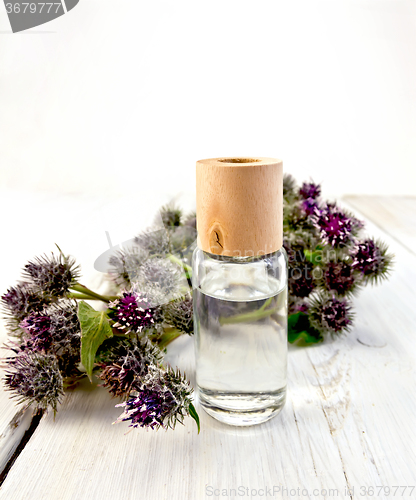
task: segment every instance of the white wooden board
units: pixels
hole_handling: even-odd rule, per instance
[[[32,420],[32,412],[29,410],[25,411],[21,406],[16,406],[10,399],[10,393],[6,391],[2,383],[0,383],[0,475],[22,438],[25,432],[29,427]],[[6,332],[3,326],[0,326],[0,346],[3,346],[7,338]],[[1,358],[7,354],[7,350],[1,348]],[[0,367],[0,377],[3,378],[4,374],[4,368]]]
[[[342,199],[363,214],[364,216],[373,221],[383,230],[403,245],[411,252],[416,254],[416,197],[404,196],[392,196],[390,197],[382,196],[347,195]]]
[[[337,489],[339,498],[368,498],[360,488],[383,486],[416,486],[416,433],[414,423],[416,408],[415,384],[416,300],[416,256],[373,224],[368,224],[369,233],[384,238],[396,255],[395,271],[390,280],[380,286],[364,290],[355,302],[357,318],[355,329],[347,336],[310,348],[290,347],[288,369],[288,402],[278,417],[260,426],[248,428],[233,428],[215,421],[198,408],[201,419],[201,435],[197,435],[194,422],[190,419],[173,431],[154,432],[138,429],[126,434],[128,428],[125,424],[111,425],[119,413],[114,401],[102,388],[92,388],[87,384],[67,396],[55,419],[49,413],[42,421],[9,473],[0,491],[0,500],[129,499],[163,500],[219,498],[236,498],[236,493],[244,491],[247,498],[258,496],[275,491],[275,498],[333,498],[328,489]],[[185,369],[192,380],[193,360],[192,338],[177,340],[168,352],[171,363]],[[380,494],[374,498],[395,498],[392,490],[390,495]],[[344,488],[355,488],[350,495]]]

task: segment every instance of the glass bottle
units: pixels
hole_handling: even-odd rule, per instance
[[[200,403],[208,414],[225,423],[242,426],[258,424],[271,418],[283,408],[286,396],[287,348],[287,259],[282,243],[282,161],[266,158],[223,158],[197,161],[197,207],[198,245],[194,252],[192,269],[197,390]]]

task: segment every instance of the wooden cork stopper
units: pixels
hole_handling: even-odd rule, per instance
[[[244,158],[220,158],[201,160],[196,163],[196,194],[198,245],[202,250],[214,254],[228,256],[251,256],[268,254],[276,251],[282,247],[283,233],[283,168],[281,160],[260,157]]]

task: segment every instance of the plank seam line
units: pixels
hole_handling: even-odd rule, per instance
[[[34,415],[33,415],[30,426],[26,431],[11,457],[0,474],[0,489],[3,484],[7,476],[18,457],[28,443],[38,426],[44,414],[44,410],[41,410]]]
[[[342,469],[348,490],[351,491],[351,489],[348,478],[345,468],[344,462],[338,442],[334,434],[334,430],[330,422],[327,414],[323,405],[321,401],[321,408],[328,425],[330,433],[334,443],[337,448],[340,460]],[[322,394],[323,399],[327,401],[327,397],[320,382],[318,372],[308,353],[307,357],[315,373],[320,390]],[[352,494],[349,494],[351,500],[353,500]]]

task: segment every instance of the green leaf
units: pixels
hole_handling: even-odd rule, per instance
[[[318,265],[322,264],[323,258],[323,248],[321,245],[317,245],[315,249],[312,251],[305,249],[304,252],[305,257],[307,261],[308,261],[314,265]]]
[[[310,325],[309,319],[307,314],[302,312],[297,313],[293,314],[288,317],[288,341],[293,344],[304,346],[320,342],[324,339],[323,338],[319,331]]]
[[[189,412],[190,416],[194,419],[197,425],[198,431],[198,435],[200,432],[200,423],[198,413],[197,413],[195,408],[191,402],[189,405]]]
[[[94,309],[84,301],[80,301],[78,305],[78,316],[81,327],[81,362],[85,368],[89,378],[92,382],[92,372],[96,353],[100,345],[108,338],[112,337],[113,333],[108,320],[108,317],[104,311],[101,312]]]

